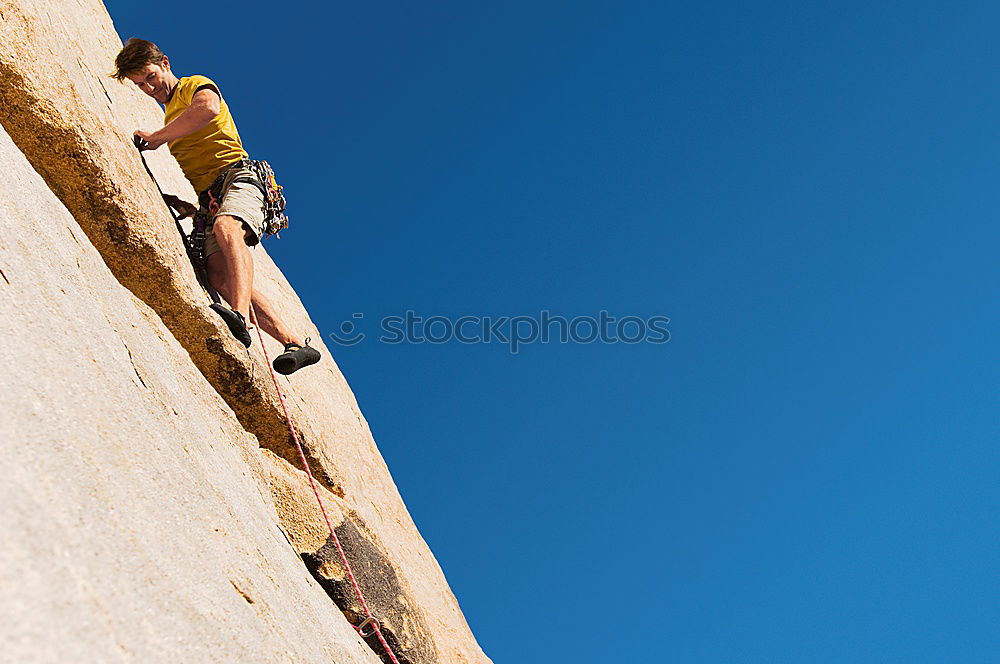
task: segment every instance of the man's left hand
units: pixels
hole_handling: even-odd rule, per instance
[[[164,194],[163,197],[166,203],[178,213],[178,217],[182,219],[197,214],[198,208],[174,195],[170,194]]]

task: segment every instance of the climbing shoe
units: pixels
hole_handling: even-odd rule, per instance
[[[304,367],[317,363],[321,356],[320,352],[308,345],[310,339],[306,338],[304,347],[294,343],[285,344],[285,352],[275,358],[272,364],[276,371],[284,375],[288,375]]]
[[[240,313],[230,309],[219,303],[213,303],[209,307],[221,317],[228,327],[233,336],[245,346],[250,347],[252,342],[252,338],[247,327],[246,320]]]

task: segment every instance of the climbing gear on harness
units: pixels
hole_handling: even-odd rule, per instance
[[[285,344],[285,352],[275,358],[273,362],[273,366],[276,371],[284,375],[289,375],[300,369],[318,362],[321,356],[320,352],[309,345],[310,338],[306,338],[305,345],[300,345],[293,343]]]
[[[266,237],[273,235],[279,237],[280,231],[288,227],[288,219],[284,212],[286,205],[286,201],[282,191],[283,187],[277,183],[273,169],[268,162],[261,160],[251,160],[251,168],[257,175],[259,180],[264,186],[263,190],[264,196],[264,218],[263,231]],[[241,181],[242,177],[236,180]]]
[[[250,347],[252,343],[252,338],[247,327],[246,320],[243,315],[236,311],[228,308],[221,304],[214,303],[209,307],[218,314],[227,325],[234,337],[246,347]]]
[[[189,237],[189,242],[191,249],[190,253],[192,261],[197,265],[204,269],[206,264],[205,247],[207,225],[209,218],[206,208],[202,205],[193,217],[192,231]]]
[[[275,373],[272,368],[271,376],[285,416],[286,422],[290,431],[304,469],[331,537],[339,554],[345,570],[363,610],[366,620],[355,628],[364,639],[372,633],[362,634],[361,630],[370,626],[393,664],[400,664],[381,631],[379,622],[374,616],[367,603],[347,558],[340,541],[332,525],[317,487],[307,458],[295,428],[292,423],[284,396]],[[258,336],[265,362],[269,364],[269,359],[255,311],[251,304],[250,311],[251,319],[257,329]]]
[[[206,189],[199,194],[199,201],[202,207],[207,210],[211,199],[221,202],[223,194],[222,190],[229,173],[234,170],[249,170],[254,176],[242,175],[237,177],[229,184],[242,183],[250,184],[260,190],[263,198],[263,207],[264,221],[262,227],[263,237],[278,236],[280,231],[288,227],[288,218],[284,213],[286,201],[282,191],[283,187],[277,183],[273,169],[268,162],[261,160],[243,159],[227,165]]]

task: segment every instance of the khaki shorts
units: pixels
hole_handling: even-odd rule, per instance
[[[251,170],[244,168],[236,168],[227,173],[222,189],[221,204],[214,218],[210,217],[206,225],[204,254],[206,258],[221,249],[214,234],[214,219],[220,215],[228,215],[241,219],[245,232],[245,242],[251,247],[259,243],[263,232],[264,214],[264,201],[262,191],[256,186],[246,182],[233,182],[236,178],[245,177],[256,179],[256,175]]]

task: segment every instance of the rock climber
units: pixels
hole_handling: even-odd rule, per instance
[[[260,242],[264,221],[264,191],[256,184],[261,178],[252,170],[230,111],[217,85],[209,78],[199,75],[177,78],[172,71],[169,58],[152,42],[132,37],[128,40],[116,58],[113,76],[120,81],[127,78],[165,107],[165,125],[156,131],[135,130],[133,138],[140,149],[155,150],[165,143],[199,196],[199,208],[174,196],[164,196],[181,218],[204,214],[204,245],[201,251],[209,284],[223,296],[231,308],[218,304],[211,306],[223,319],[236,339],[248,347],[253,343],[248,328],[251,304],[260,328],[285,346],[285,351],[273,361],[274,370],[286,375],[319,361],[321,354],[282,322],[271,302],[253,287],[254,264],[250,248]]]

